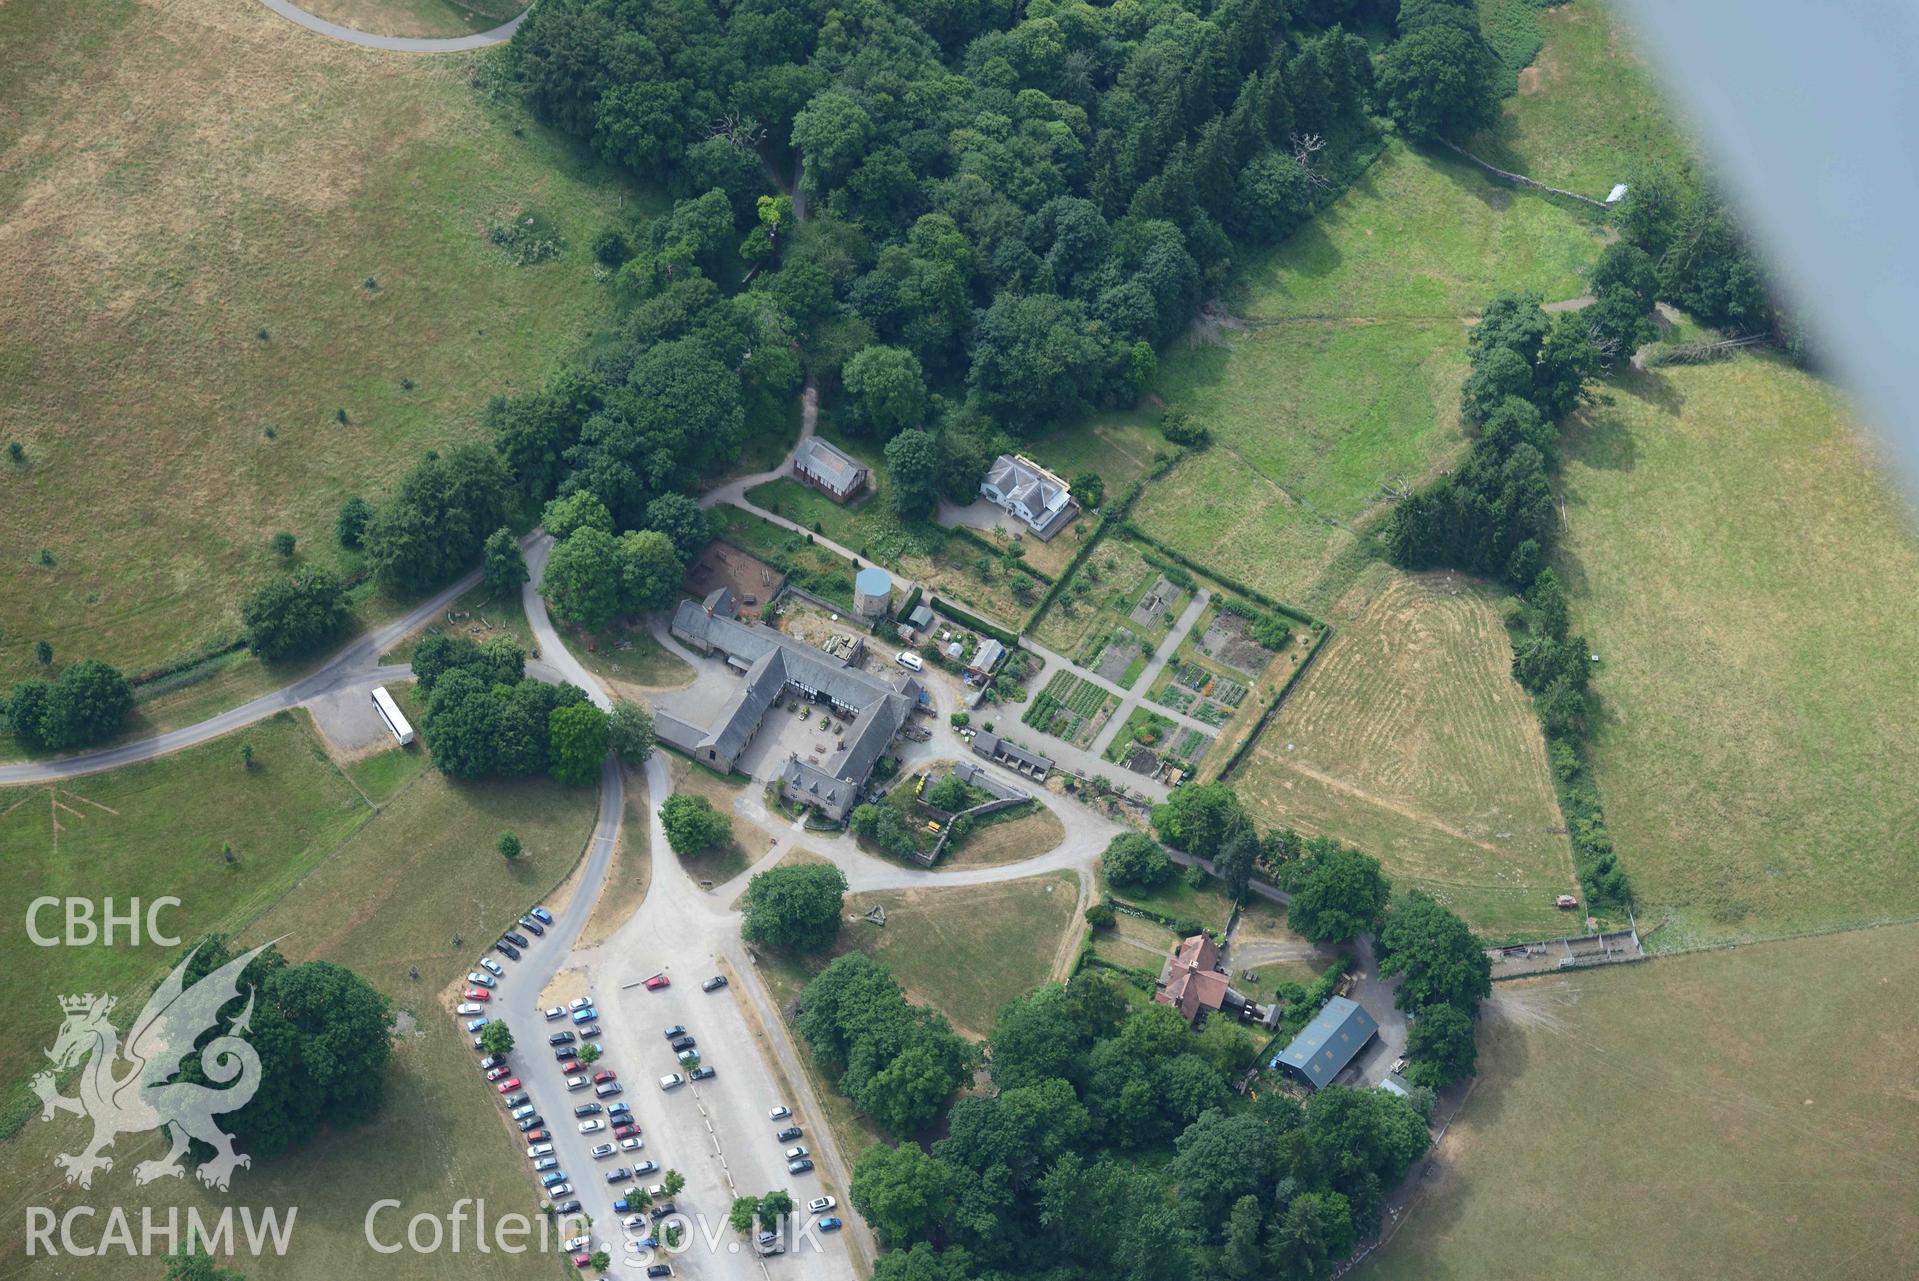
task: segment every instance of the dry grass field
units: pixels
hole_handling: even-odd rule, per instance
[[[1912,1065],[1919,1060],[1919,927],[1892,928],[1661,959],[1645,964],[1499,984],[1480,1021],[1479,1080],[1437,1153],[1438,1176],[1422,1183],[1395,1237],[1353,1274],[1355,1281],[1477,1281],[1562,1274],[1632,1281],[1685,1277],[1793,1281],[1814,1277],[1899,1281],[1919,1274],[1919,1127]]]
[[[94,654],[134,670],[179,658],[234,627],[237,600],[276,565],[267,540],[281,528],[298,535],[302,559],[338,564],[331,526],[340,500],[354,491],[375,496],[425,450],[476,437],[487,397],[542,380],[605,307],[586,245],[633,195],[505,106],[489,107],[470,82],[488,54],[422,58],[356,49],[301,30],[251,0],[15,0],[0,7],[0,47],[34,52],[0,69],[0,386],[0,440],[20,442],[28,462],[0,469],[0,681],[28,671],[33,641],[46,638],[64,660]],[[530,207],[554,220],[568,243],[559,260],[518,268],[486,238],[490,225]]]
[[[1338,604],[1343,624],[1267,726],[1234,783],[1262,821],[1343,839],[1380,858],[1397,885],[1425,887],[1493,937],[1555,929],[1565,920],[1553,907],[1554,896],[1576,888],[1536,715],[1508,671],[1510,650],[1494,593],[1456,574],[1409,575],[1375,564]]]
[[[528,7],[527,0],[302,0],[300,7],[319,17],[357,30],[392,36],[421,37],[457,36],[495,28]]]
[[[1596,407],[1568,430],[1563,485],[1570,525],[1562,557],[1573,598],[1573,620],[1603,659],[1593,679],[1603,710],[1594,746],[1608,822],[1642,904],[1641,928],[1669,921],[1651,941],[1661,947],[1856,924],[1919,912],[1919,561],[1918,513],[1897,494],[1845,398],[1823,381],[1772,358],[1745,358],[1725,364],[1659,370],[1621,382],[1612,405]]]

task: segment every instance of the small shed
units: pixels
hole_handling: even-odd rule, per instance
[[[887,571],[876,566],[870,566],[859,571],[855,579],[854,604],[859,613],[870,618],[876,618],[886,613],[890,605],[892,583]]]
[[[995,639],[987,638],[977,648],[973,657],[967,664],[967,670],[969,674],[982,677],[989,676],[1004,658],[1006,651],[1002,643]]]
[[[1604,203],[1608,206],[1615,205],[1625,197],[1629,190],[1628,184],[1620,183],[1612,187]]]
[[[908,624],[915,629],[924,632],[932,628],[934,617],[932,611],[926,604],[920,604],[910,611],[907,617]]]

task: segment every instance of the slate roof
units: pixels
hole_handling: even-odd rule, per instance
[[[934,614],[928,606],[922,604],[915,607],[907,616],[907,620],[914,628],[924,631],[932,626]]]
[[[1287,1068],[1308,1080],[1315,1089],[1323,1088],[1335,1078],[1377,1031],[1377,1023],[1365,1009],[1349,998],[1335,996],[1295,1038],[1270,1062],[1273,1068]]]
[[[1001,662],[1005,655],[1005,647],[1001,642],[990,638],[982,641],[973,658],[968,664],[970,670],[989,673]]]
[[[857,487],[866,474],[866,468],[834,446],[818,437],[808,437],[795,451],[794,464],[797,469],[819,480],[837,493],[846,493]]]
[[[1035,528],[1043,535],[1048,535],[1077,509],[1069,497],[1067,481],[1023,456],[1002,454],[996,458],[984,483],[999,491],[1006,503],[1017,502],[1036,515]]]

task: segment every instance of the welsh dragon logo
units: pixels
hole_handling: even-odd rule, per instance
[[[185,1174],[182,1159],[192,1138],[215,1148],[216,1156],[198,1166],[197,1175],[209,1187],[227,1190],[234,1168],[250,1166],[250,1157],[234,1151],[232,1137],[215,1124],[214,1115],[234,1112],[252,1100],[262,1078],[258,1052],[242,1037],[249,1029],[255,994],[249,989],[245,1008],[227,1032],[212,1039],[200,1052],[199,1061],[206,1078],[225,1089],[172,1079],[200,1036],[216,1025],[221,1008],[238,997],[241,972],[268,944],[239,956],[186,989],[182,978],[197,949],[169,974],[129,1028],[124,1048],[110,1019],[115,998],[90,994],[60,998],[65,1020],[53,1048],[45,1052],[54,1067],[36,1074],[31,1084],[43,1103],[43,1121],[62,1111],[91,1118],[95,1130],[83,1152],[55,1156],[69,1183],[89,1188],[95,1170],[112,1170],[113,1161],[103,1153],[120,1135],[169,1128],[172,1147],[163,1158],[141,1162],[134,1171],[137,1184]],[[80,1077],[78,1099],[58,1094],[54,1073],[73,1067],[91,1054],[91,1060]]]

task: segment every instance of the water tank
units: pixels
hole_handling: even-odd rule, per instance
[[[856,577],[854,603],[859,613],[870,618],[876,618],[886,613],[890,607],[891,579],[887,571],[877,567],[869,567],[859,571]]]

